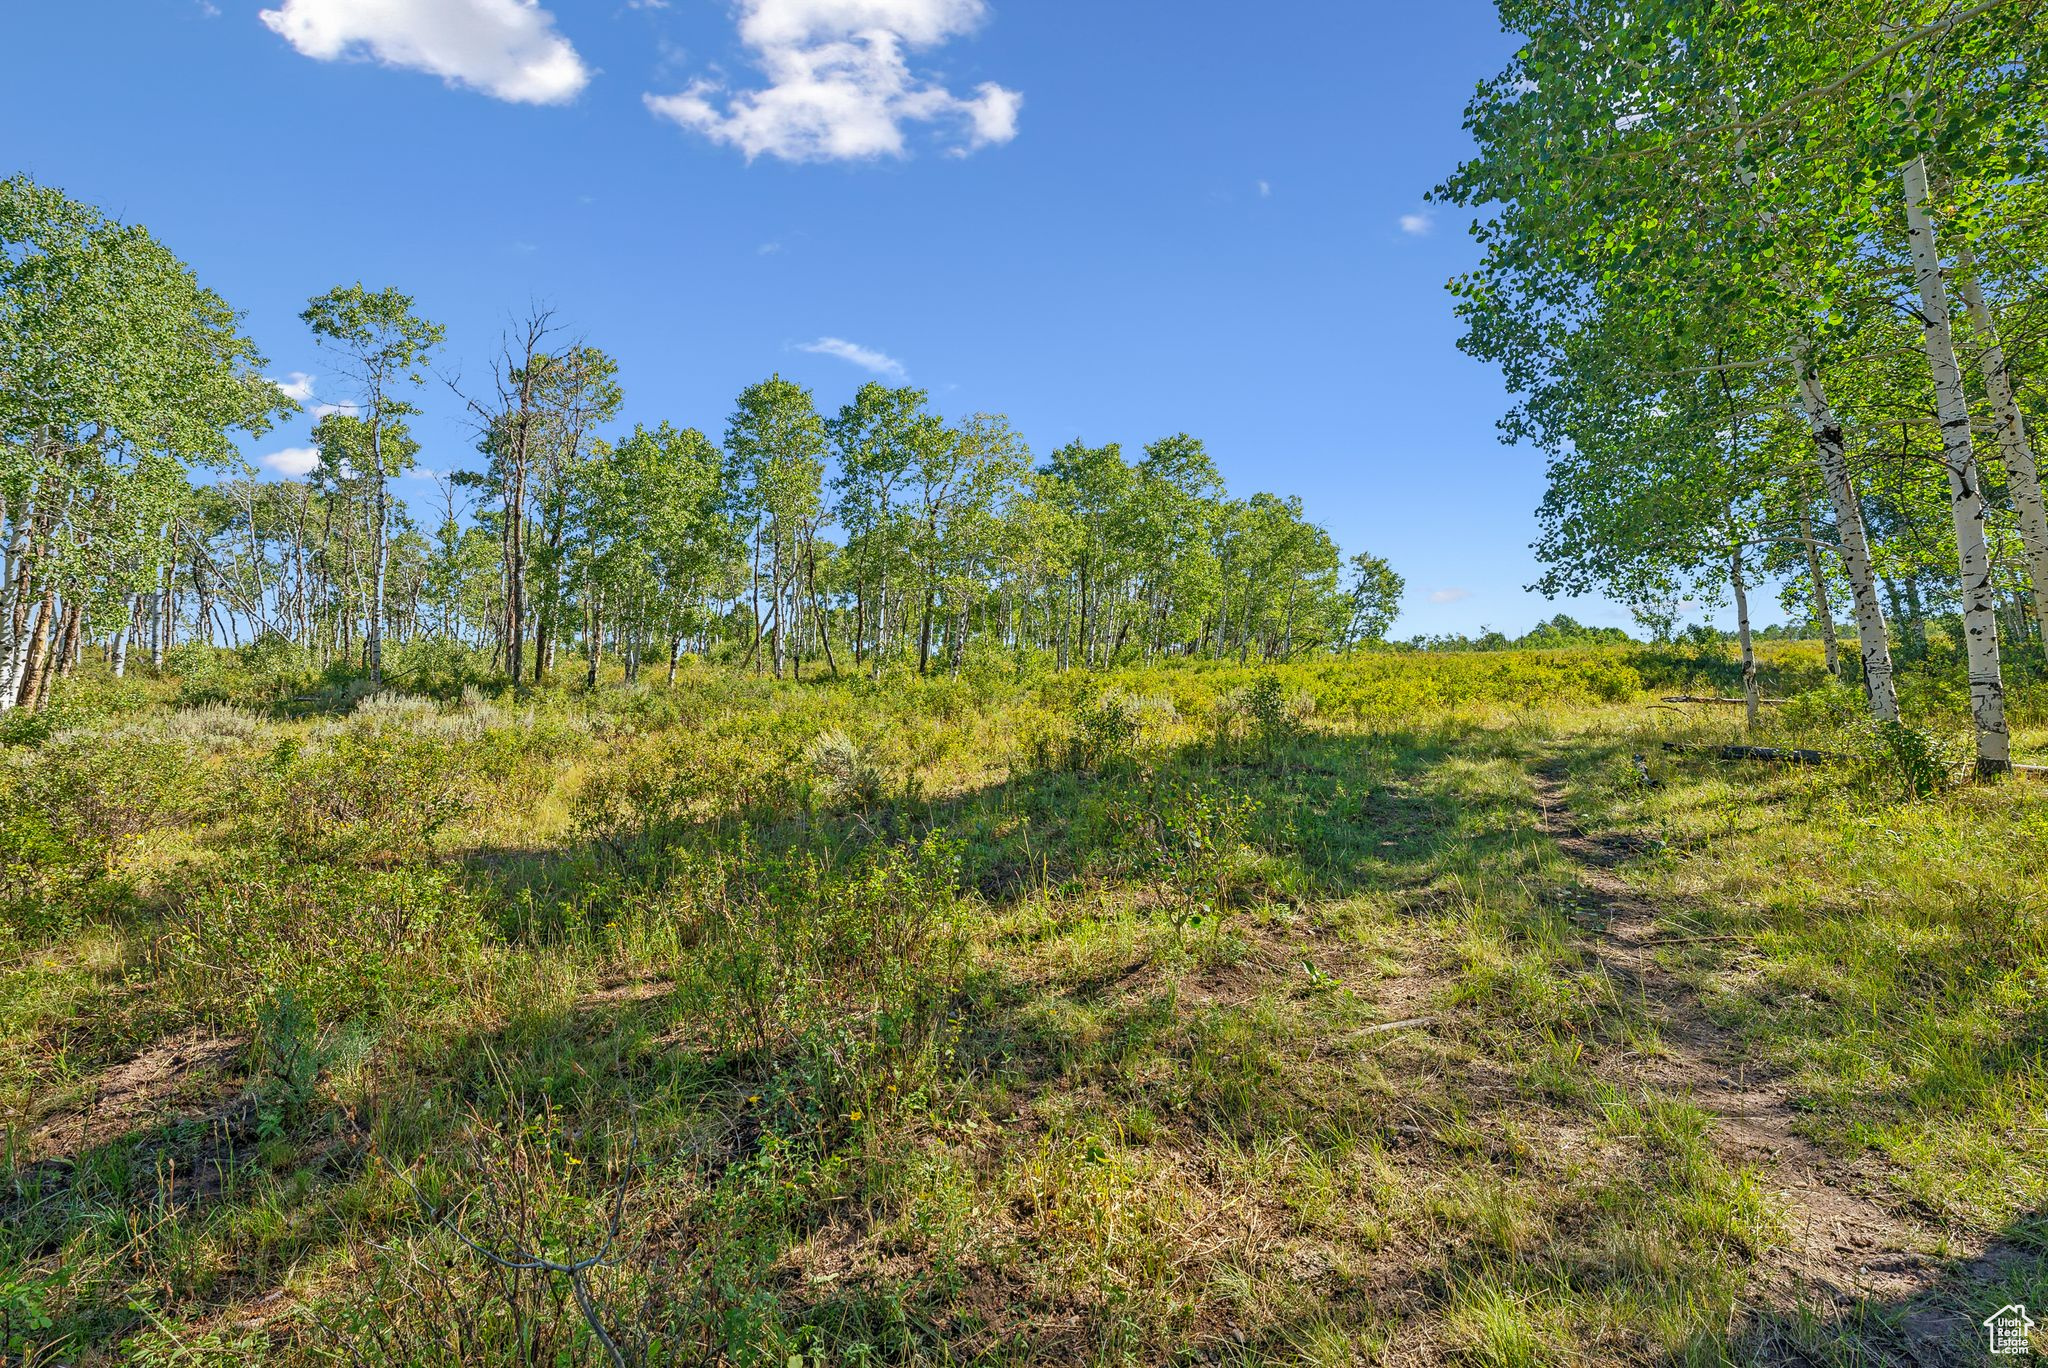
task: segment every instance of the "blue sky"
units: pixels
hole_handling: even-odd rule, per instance
[[[1401,6],[1326,0],[1257,7],[1208,0],[373,0],[74,0],[8,6],[0,38],[17,57],[0,92],[5,164],[148,227],[241,310],[280,378],[303,372],[322,400],[323,359],[295,317],[308,296],[342,281],[401,287],[449,331],[444,368],[481,382],[500,331],[533,300],[621,360],[627,422],[671,420],[718,434],[739,388],[776,370],[812,387],[828,412],[874,372],[924,386],[947,413],[1006,412],[1041,455],[1074,436],[1127,447],[1182,429],[1204,438],[1234,492],[1298,493],[1344,548],[1387,555],[1410,582],[1400,633],[1521,629],[1558,608],[1525,591],[1541,459],[1498,445],[1493,424],[1508,401],[1495,374],[1460,355],[1445,281],[1473,256],[1462,222],[1426,211],[1421,197],[1463,154],[1462,103],[1513,47],[1482,0]],[[458,406],[444,388],[425,394],[424,464],[444,468],[474,461]],[[250,445],[256,457],[306,445],[301,419]],[[1623,623],[1618,609],[1581,603],[1583,619]],[[432,486],[409,482],[400,492],[422,506]]]

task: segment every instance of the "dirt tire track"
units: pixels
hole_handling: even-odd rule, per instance
[[[1801,1114],[1783,1078],[1753,1064],[1737,1035],[1710,1020],[1692,987],[1657,962],[1655,941],[1669,929],[1658,908],[1633,891],[1614,869],[1637,850],[1626,838],[1605,841],[1588,835],[1575,823],[1559,773],[1545,768],[1532,774],[1542,828],[1573,862],[1580,898],[1605,918],[1605,928],[1587,946],[1607,972],[1636,992],[1659,1031],[1663,1053],[1631,1063],[1630,1079],[1649,1089],[1688,1100],[1715,1118],[1714,1137],[1726,1157],[1763,1173],[1786,1218],[1785,1242],[1764,1255],[1770,1278],[1762,1292],[1766,1310],[1785,1314],[1799,1307],[1852,1313],[1872,1301],[1886,1307],[1900,1331],[1861,1346],[1866,1361],[1927,1367],[1980,1359],[1964,1356],[1974,1327],[1946,1295],[1956,1274],[1999,1262],[1996,1246],[1962,1269],[1933,1255],[1945,1233],[1880,1198],[1882,1174],[1844,1163],[1798,1131]]]

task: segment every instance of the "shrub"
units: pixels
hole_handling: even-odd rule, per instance
[[[7,811],[0,818],[0,850],[34,870],[92,875],[110,869],[122,844],[178,817],[189,794],[190,751],[185,745],[143,727],[112,732],[76,731],[56,734],[35,750],[16,754],[0,765],[6,772]]]
[[[1239,742],[1252,741],[1269,761],[1278,750],[1298,740],[1306,732],[1308,718],[1315,714],[1316,700],[1307,690],[1289,690],[1277,674],[1269,672],[1260,675],[1251,685],[1233,690],[1218,701],[1212,714],[1212,726],[1220,749],[1228,749]]]
[[[1084,704],[1072,705],[1051,725],[1043,728],[1032,740],[1033,758],[1039,768],[1050,770],[1107,770],[1128,764],[1149,735],[1156,736],[1177,720],[1177,709],[1170,698],[1154,694],[1138,694],[1119,689],[1108,689]]]
[[[1784,726],[1795,732],[1833,732],[1858,725],[1867,717],[1867,706],[1861,692],[1838,681],[1831,681],[1817,688],[1804,691],[1790,697],[1778,716]]]
[[[323,730],[306,743],[287,742],[278,746],[258,775],[262,800],[248,816],[257,826],[257,837],[273,839],[295,858],[378,864],[417,860],[427,856],[440,829],[469,810],[476,798],[468,748],[457,741],[397,724],[374,711]]]
[[[310,1022],[380,1017],[401,1001],[411,1013],[465,995],[469,976],[481,969],[485,925],[477,901],[451,872],[437,869],[369,870],[342,865],[298,863],[251,854],[226,867],[184,869],[164,887],[164,922],[147,949],[163,987],[162,999],[195,1017],[234,1027],[261,1026],[266,1012],[273,1014],[269,1030],[310,1032]],[[292,1023],[275,1016],[284,992],[291,994]]]
[[[842,730],[834,729],[819,734],[804,751],[812,774],[814,792],[825,800],[865,805],[879,801],[886,787],[886,776],[872,753]]]
[[[1969,766],[1975,752],[1967,740],[1902,722],[1869,719],[1853,735],[1861,741],[1854,759],[1869,775],[1873,783],[1895,787],[1908,799],[1931,797],[1957,784]]]
[[[183,708],[169,714],[161,723],[163,734],[203,750],[218,751],[231,750],[255,741],[263,724],[255,714],[226,703],[210,703]]]

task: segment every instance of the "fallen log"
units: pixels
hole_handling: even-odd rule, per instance
[[[1695,695],[1662,696],[1659,701],[1667,703],[1693,703],[1744,706],[1746,701],[1743,697],[1711,696],[1696,696]],[[1762,706],[1778,706],[1787,703],[1788,699],[1769,697],[1761,697],[1756,701]]]
[[[1691,746],[1668,741],[1663,743],[1665,751],[1681,753],[1690,751],[1711,753],[1723,759],[1774,762],[1807,765],[1820,765],[1844,759],[1818,750],[1747,745]]]
[[[1744,745],[1689,745],[1667,741],[1662,744],[1665,751],[1675,753],[1708,753],[1723,759],[1760,761],[1804,765],[1820,765],[1845,761],[1848,757],[1815,750]],[[2011,768],[2014,775],[2032,780],[2048,780],[2048,765],[2014,764]]]

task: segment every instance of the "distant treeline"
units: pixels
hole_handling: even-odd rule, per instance
[[[485,385],[464,391],[481,470],[433,474],[438,496],[424,509],[394,498],[392,481],[457,461],[426,461],[410,424],[446,339],[403,292],[349,285],[314,298],[302,315],[340,384],[317,408],[312,450],[284,454],[292,482],[260,481],[234,442],[311,402],[310,387],[270,382],[237,314],[149,235],[19,176],[0,187],[0,711],[44,700],[52,680],[95,651],[120,675],[137,648],[158,662],[181,641],[230,646],[265,639],[381,678],[386,644],[438,639],[489,651],[497,669],[519,681],[622,657],[628,677],[688,652],[745,663],[761,672],[958,670],[970,650],[1046,653],[1060,669],[1166,658],[1281,659],[1380,639],[1398,608],[1401,577],[1369,553],[1346,558],[1293,497],[1231,497],[1201,441],[1179,433],[1137,452],[1073,441],[1039,460],[1002,416],[941,417],[919,389],[868,383],[836,413],[820,412],[808,390],[776,376],[744,389],[718,435],[666,422],[618,429],[624,398],[613,359],[536,311],[506,338]]]

